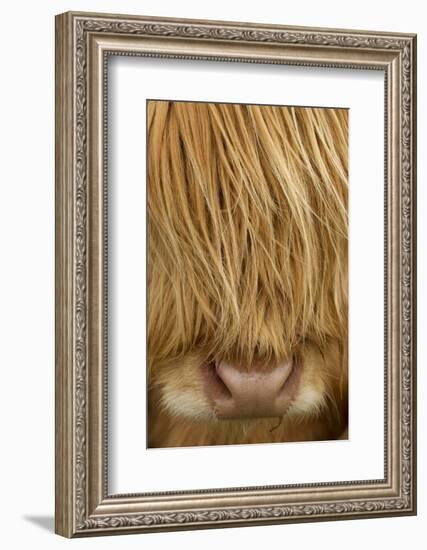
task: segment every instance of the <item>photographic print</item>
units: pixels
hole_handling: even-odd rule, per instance
[[[148,447],[169,447],[347,439],[348,363],[348,109],[220,103],[147,100],[148,292]]]

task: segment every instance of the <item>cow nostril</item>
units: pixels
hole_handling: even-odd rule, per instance
[[[216,399],[232,399],[232,394],[230,390],[224,381],[218,373],[218,363],[215,361],[211,361],[207,366],[206,372],[207,374],[207,384],[209,389],[209,393]]]

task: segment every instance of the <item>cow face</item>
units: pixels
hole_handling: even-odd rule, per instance
[[[347,423],[347,349],[348,267],[347,263],[348,113],[344,109],[281,107],[249,105],[150,101],[148,107],[148,317],[149,447],[338,438]]]

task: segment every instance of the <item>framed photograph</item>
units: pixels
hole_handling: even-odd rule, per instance
[[[416,322],[415,196],[416,36],[409,34],[325,29],[68,12],[56,17],[56,533],[68,537],[405,515],[416,514]]]

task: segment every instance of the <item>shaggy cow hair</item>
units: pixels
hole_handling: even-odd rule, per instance
[[[290,107],[165,101],[149,101],[147,111],[148,141],[148,446],[155,447],[210,445],[336,439],[341,437],[347,426],[348,336],[348,111],[344,109]],[[287,411],[279,418],[220,419],[206,395],[203,371],[224,360],[249,370],[291,361],[300,369],[298,388]]]

